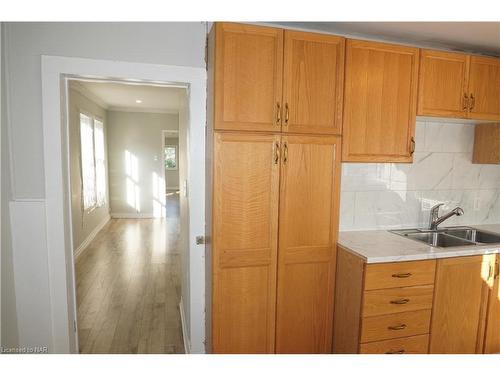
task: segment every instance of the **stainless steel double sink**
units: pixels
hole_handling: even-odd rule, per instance
[[[493,233],[476,229],[471,227],[465,227],[451,227],[433,230],[423,229],[413,229],[391,230],[392,233],[417,241],[425,243],[431,246],[438,247],[472,246],[476,245],[495,244],[500,244],[500,235]]]

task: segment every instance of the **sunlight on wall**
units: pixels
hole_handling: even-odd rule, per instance
[[[165,182],[163,178],[159,176],[156,172],[152,172],[152,183],[153,205],[153,213],[154,217],[160,218],[166,216],[166,212],[165,187]]]
[[[138,176],[139,174],[138,159],[134,154],[127,150],[125,150],[125,159],[126,181],[126,188],[127,204],[136,210],[136,212],[140,212],[140,193],[139,180]]]

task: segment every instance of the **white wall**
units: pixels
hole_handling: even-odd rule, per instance
[[[45,215],[29,216],[28,212],[40,213],[39,200],[45,198],[45,182],[43,140],[42,136],[41,55],[48,55],[100,59],[202,68],[206,65],[204,61],[206,29],[202,22],[186,23],[162,22],[158,23],[7,23],[3,31],[3,54],[6,58],[5,67],[6,94],[9,98],[6,109],[9,113],[7,124],[10,135],[9,144],[12,169],[12,195],[6,199],[14,200],[16,212],[10,216],[20,222],[15,224],[27,223],[38,229],[46,229]],[[17,310],[41,312],[33,315],[31,323],[18,320],[19,330],[27,337],[19,338],[19,344],[41,339],[50,346],[54,339],[47,328],[44,313],[50,310],[50,298],[30,299],[33,290],[44,288],[41,296],[45,295],[47,283],[36,285],[36,280],[48,280],[50,276],[45,266],[50,259],[46,241],[41,237],[39,242],[34,242],[22,252],[15,248],[12,254],[20,254],[19,262],[13,266],[16,280],[24,280],[26,295],[21,295],[16,288]],[[203,335],[197,332],[197,351],[201,351],[201,342]],[[191,265],[204,277],[199,270],[199,260],[194,260]],[[195,218],[191,218],[190,225],[198,224]],[[31,205],[31,211],[24,210],[25,205]],[[19,239],[13,238],[14,248]],[[2,177],[6,170],[2,163]],[[190,246],[197,248],[190,239]],[[2,218],[6,214],[2,206]],[[20,231],[12,234],[22,236]],[[58,348],[63,344],[57,341]],[[196,311],[197,317],[202,312]],[[193,176],[194,181],[200,180]],[[4,240],[2,235],[2,250]]]
[[[123,217],[127,216],[146,217],[160,217],[164,213],[165,183],[163,179],[164,169],[162,142],[162,130],[178,130],[179,121],[178,114],[130,112],[108,111],[108,142],[110,204],[112,217]]]
[[[500,165],[487,165],[471,164],[474,136],[474,125],[469,123],[418,120],[416,128],[416,148],[413,164],[397,163],[342,163],[341,203],[340,230],[384,229],[406,227],[420,227],[428,224],[429,208],[436,203],[444,202],[447,206],[440,208],[445,211],[460,205],[466,213],[462,216],[449,219],[445,225],[500,223]]]
[[[73,243],[73,250],[76,252],[89,236],[106,221],[109,219],[109,193],[107,196],[105,204],[88,212],[83,211],[82,200],[81,161],[81,152],[79,131],[80,123],[80,112],[97,117],[103,121],[105,142],[107,139],[107,115],[106,110],[78,91],[72,88],[71,83],[68,98],[69,106],[68,119],[69,133],[70,163],[71,210],[72,215]],[[106,166],[106,175],[109,169]]]
[[[11,197],[10,161],[9,152],[6,105],[5,84],[4,44],[2,42],[1,51],[1,157],[1,246],[0,258],[1,292],[1,320],[0,318],[1,329],[0,346],[7,348],[17,347],[18,343],[18,333],[16,307],[16,297],[14,284],[12,242],[11,242],[9,201]]]

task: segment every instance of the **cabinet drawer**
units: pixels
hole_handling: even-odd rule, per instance
[[[431,309],[433,300],[433,285],[418,286],[375,290],[366,291],[364,294],[363,305],[363,316],[365,317],[412,311],[427,309]]]
[[[365,285],[364,290],[370,290],[401,287],[430,284],[434,284],[436,260],[426,260],[424,261],[402,262],[375,264],[368,264],[366,268]]]
[[[403,338],[394,339],[390,340],[386,340],[362,344],[360,346],[360,353],[363,354],[428,354],[429,339],[429,335],[421,335]]]
[[[362,320],[361,337],[361,343],[418,335],[429,333],[431,310],[422,310],[418,311],[406,312],[380,316],[369,317]]]

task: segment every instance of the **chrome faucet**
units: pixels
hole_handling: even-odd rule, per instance
[[[454,209],[440,217],[439,214],[439,210],[442,205],[444,205],[444,203],[440,203],[432,207],[430,211],[429,228],[431,230],[436,230],[439,224],[440,224],[454,215],[459,216],[463,215],[464,213],[463,209],[459,207],[454,208]]]

